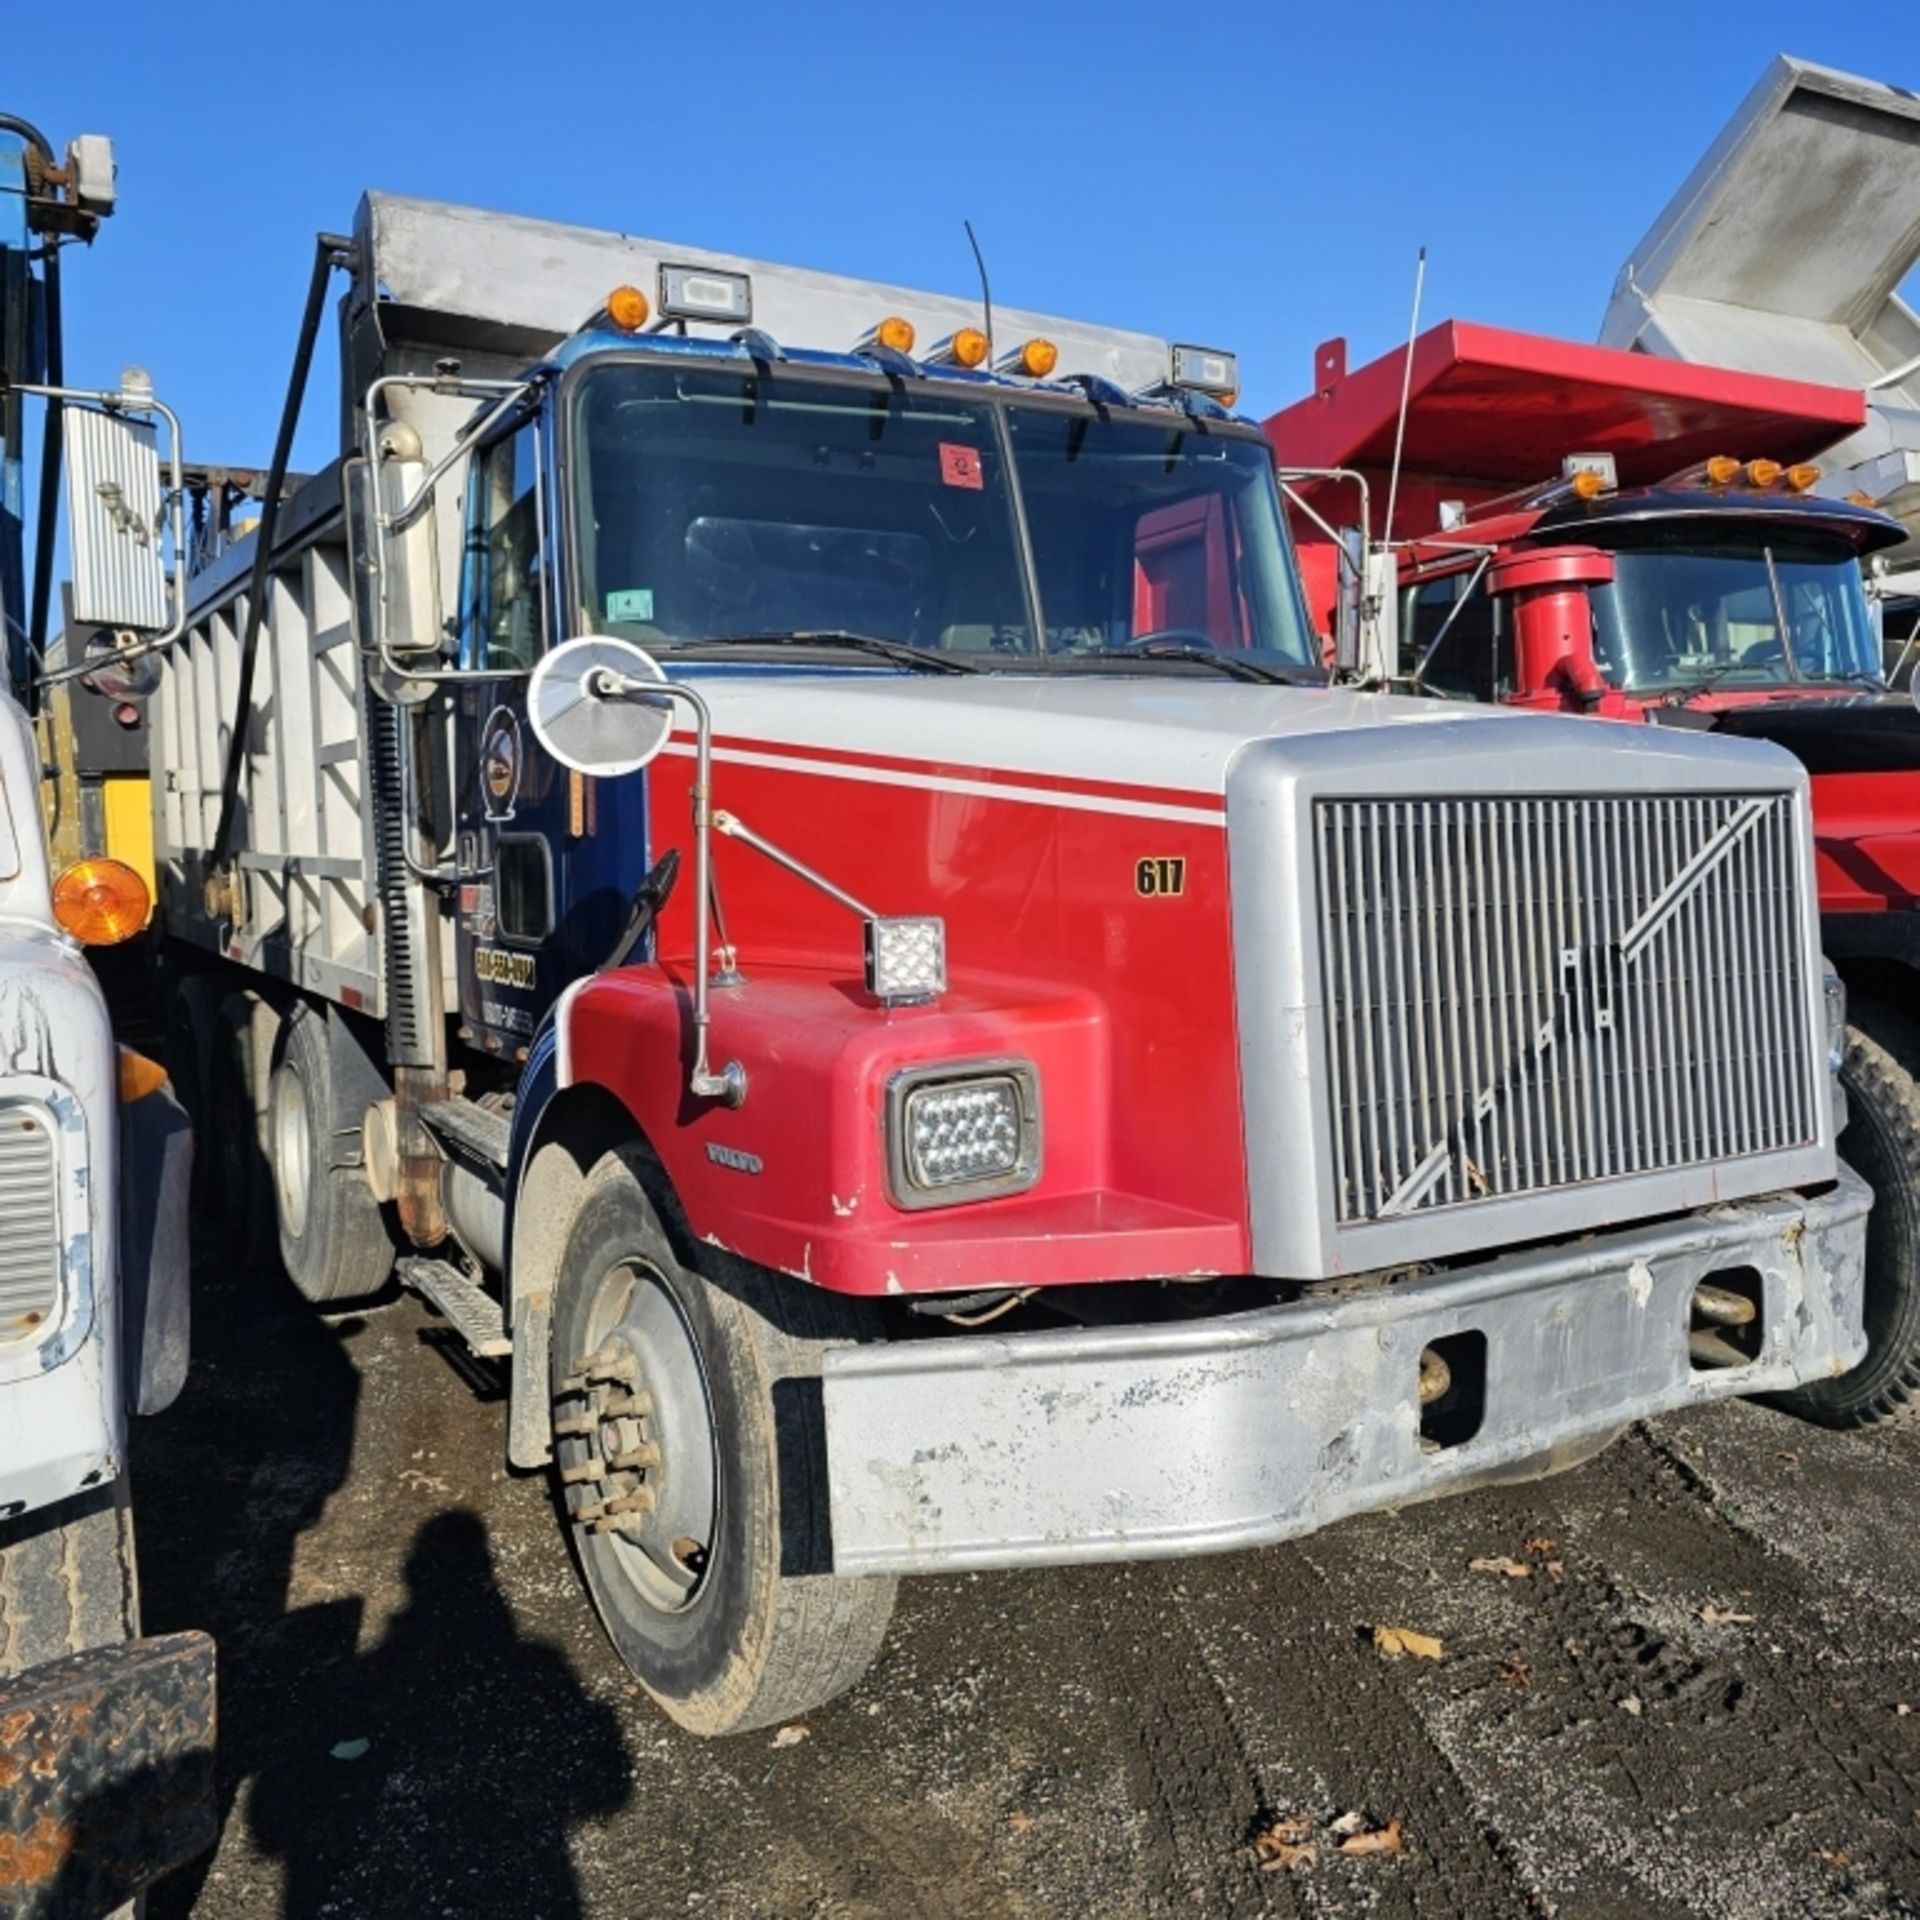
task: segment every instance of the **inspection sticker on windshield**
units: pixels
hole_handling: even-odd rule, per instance
[[[939,443],[941,480],[946,486],[980,490],[984,489],[984,479],[979,449],[952,443]]]
[[[606,616],[610,621],[650,622],[654,616],[653,593],[650,587],[610,591],[607,595]]]

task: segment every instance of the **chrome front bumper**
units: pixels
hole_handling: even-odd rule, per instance
[[[1302,1535],[1349,1514],[1422,1500],[1640,1417],[1703,1401],[1778,1390],[1847,1370],[1863,1356],[1862,1288],[1868,1189],[1848,1172],[1823,1196],[1773,1195],[1408,1282],[1314,1297],[1243,1315],[1174,1324],[929,1339],[831,1350],[823,1374],[835,1571],[861,1574],[1138,1559],[1256,1546]],[[1436,1453],[1422,1449],[1417,1384],[1421,1349],[1451,1335],[1477,1332],[1486,1338],[1482,1417],[1472,1437]],[[1696,1372],[1687,1347],[1692,1293],[1701,1281],[1746,1268],[1763,1287],[1760,1351],[1745,1366]]]

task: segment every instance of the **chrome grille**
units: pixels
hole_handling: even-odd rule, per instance
[[[35,1108],[0,1101],[0,1344],[36,1338],[45,1331],[60,1300],[61,1274],[56,1144],[48,1120]]]
[[[1813,1054],[1793,797],[1773,795],[1319,801],[1315,826],[1337,1218],[1342,1225],[1798,1147],[1817,1139],[1821,1072]]]

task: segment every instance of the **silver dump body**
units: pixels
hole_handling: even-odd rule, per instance
[[[1826,456],[1823,490],[1840,496],[1863,491],[1910,527],[1917,539],[1891,557],[1898,567],[1920,566],[1920,318],[1899,291],[1920,256],[1920,97],[1899,88],[1783,56],[1775,60],[1620,269],[1601,331],[1602,344],[1868,391],[1868,424]]]

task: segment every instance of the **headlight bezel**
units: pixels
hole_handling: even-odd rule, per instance
[[[921,1063],[896,1071],[887,1084],[884,1124],[889,1197],[895,1207],[909,1212],[955,1205],[1024,1192],[1037,1183],[1043,1169],[1043,1130],[1039,1075],[1032,1061],[1014,1055]],[[1010,1082],[1018,1103],[1018,1153],[1013,1167],[967,1179],[927,1184],[916,1177],[910,1142],[910,1109],[914,1097],[929,1090],[997,1081]]]

